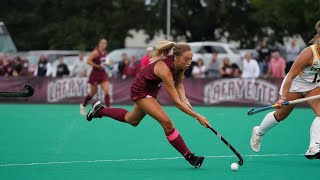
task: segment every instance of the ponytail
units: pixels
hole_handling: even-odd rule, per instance
[[[309,45],[313,45],[318,43],[318,38],[319,34],[317,34],[313,37],[314,38],[309,41]]]
[[[158,58],[162,56],[166,56],[169,55],[170,52],[175,45],[175,43],[171,41],[165,40],[161,40],[163,41],[160,41],[158,45],[155,50],[154,50],[152,54],[152,58]]]
[[[151,57],[151,61],[157,60],[163,56],[167,56],[171,54],[172,54],[175,56],[181,56],[184,52],[188,51],[192,51],[191,47],[186,43],[180,42],[182,43],[176,43],[171,41],[165,40],[161,41],[160,41],[158,46],[156,48],[152,53]]]
[[[316,44],[318,43],[318,39],[320,34],[320,20],[316,23],[315,28],[316,32],[317,30],[317,34],[312,38],[314,39],[310,40],[309,44],[311,45]]]

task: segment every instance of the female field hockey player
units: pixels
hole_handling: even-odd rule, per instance
[[[141,70],[141,71],[136,77],[131,87],[131,98],[134,102],[134,106],[131,112],[121,108],[104,108],[99,101],[94,104],[87,115],[87,120],[90,121],[94,118],[105,116],[110,117],[121,122],[127,123],[133,126],[137,126],[145,116],[147,114],[152,117],[160,123],[168,140],[173,147],[182,154],[187,161],[196,168],[200,167],[204,159],[202,156],[196,156],[189,150],[181,136],[164,110],[158,102],[156,98],[162,84],[163,84],[166,90],[176,107],[185,113],[196,119],[201,124],[205,127],[209,127],[210,124],[207,118],[193,111],[191,106],[185,94],[185,90],[183,84],[184,71],[191,65],[193,53],[189,45],[185,43],[176,43],[165,40],[161,42],[156,49],[152,58],[154,61]]]
[[[105,96],[105,103],[107,107],[110,107],[109,85],[108,81],[108,77],[105,71],[105,66],[101,64],[104,63],[106,59],[106,54],[107,40],[103,38],[104,39],[100,39],[98,46],[97,46],[88,57],[87,63],[93,67],[91,72],[89,78],[88,82],[90,83],[90,91],[83,101],[80,105],[80,114],[84,115],[85,117],[86,113],[85,108],[87,104],[96,93],[97,91],[97,86],[100,84]]]
[[[258,152],[260,149],[261,140],[264,135],[272,128],[287,117],[291,112],[294,109],[295,105],[281,106],[282,102],[293,100],[304,97],[308,97],[320,94],[320,21],[318,21],[315,26],[316,31],[317,29],[317,34],[309,43],[314,44],[304,49],[294,62],[294,63],[289,72],[283,80],[279,94],[281,96],[277,102],[279,108],[275,111],[268,113],[264,118],[260,125],[253,127],[251,140],[250,144],[253,151]],[[305,154],[305,157],[309,159],[320,159],[320,99],[316,99],[307,102],[310,107],[312,108],[316,115],[315,119],[314,119],[310,129],[310,143],[309,148]]]

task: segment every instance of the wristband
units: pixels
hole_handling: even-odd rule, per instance
[[[201,114],[196,114],[198,115],[194,118],[197,120],[199,119],[200,115]]]
[[[182,102],[189,99],[185,98],[182,98],[180,101]]]
[[[281,99],[285,101],[287,101],[285,97],[282,96],[278,99]]]

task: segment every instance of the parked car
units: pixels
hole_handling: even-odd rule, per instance
[[[112,66],[116,68],[114,71],[117,71],[118,64],[121,60],[121,55],[122,53],[126,53],[129,59],[130,57],[134,55],[137,57],[137,61],[141,61],[140,60],[145,53],[145,48],[121,48],[123,49],[118,49],[114,50],[107,54],[106,58],[108,62],[109,61],[111,60],[113,61],[113,65]],[[66,52],[63,56],[64,56],[64,62],[68,67],[68,68],[71,73],[75,66],[75,61],[76,63],[79,57],[78,54],[80,53],[78,52],[75,54]],[[59,63],[58,59],[57,61],[59,55],[63,55],[60,53],[59,52],[57,56],[51,60],[48,60],[51,62],[52,66],[53,77],[55,77],[56,73],[56,69]],[[85,61],[87,61],[88,57],[89,57],[90,53],[85,53],[84,60]],[[88,65],[89,72],[90,72],[92,67]],[[108,69],[107,65],[106,67],[106,71]]]
[[[29,64],[28,68],[29,74],[33,74],[34,71],[37,66],[39,59],[41,55],[45,55],[46,56],[48,61],[52,64],[57,60],[59,56],[64,56],[65,58],[68,56],[79,56],[77,55],[81,52],[80,51],[70,50],[38,50],[36,51],[28,51],[26,54],[26,59],[27,59]]]
[[[145,55],[146,51],[146,49],[144,48],[123,48],[121,49],[117,49],[110,52],[106,57],[106,63],[109,64],[112,62],[112,68],[108,70],[109,72],[109,76],[110,78],[110,73],[115,77],[119,76],[119,63],[122,61],[121,56],[124,52],[130,60],[132,56],[136,56],[136,64],[137,62],[140,66],[140,61],[143,56]]]
[[[145,55],[146,51],[146,49],[144,48],[123,48],[121,49],[117,49],[110,52],[106,57],[107,61],[112,60],[115,64],[120,62],[121,60],[121,55],[124,53],[126,53],[128,58],[131,58],[131,56],[135,55],[138,61]]]
[[[217,60],[219,65],[221,66],[222,62],[222,61],[225,57],[229,58],[231,63],[234,63],[241,67],[241,56],[239,50],[235,47],[237,46],[227,43],[219,42],[205,41],[203,42],[192,42],[188,43],[191,47],[193,51],[194,55],[193,56],[193,61],[197,61],[198,58],[202,58],[204,61],[204,65],[208,66],[211,60],[212,54],[213,51],[217,52]]]

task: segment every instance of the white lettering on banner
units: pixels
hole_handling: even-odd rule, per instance
[[[276,85],[266,81],[258,79],[257,80],[249,79],[231,78],[233,79],[227,79],[217,80],[209,83],[204,86],[204,104],[215,104],[224,101],[249,100],[256,101],[262,104],[273,104],[277,99],[277,87]]]
[[[90,90],[90,84],[87,83],[88,79],[89,78],[71,77],[73,78],[68,78],[58,79],[53,81],[48,84],[47,91],[47,101],[53,103],[58,102],[64,99],[64,98],[79,97],[85,97]],[[104,94],[100,87],[94,97],[96,99],[104,100]],[[109,87],[110,101],[113,102],[112,95],[112,85],[113,84],[109,83]]]

